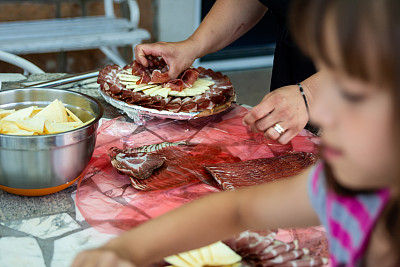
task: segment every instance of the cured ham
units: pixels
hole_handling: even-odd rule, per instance
[[[167,72],[160,72],[162,71],[157,69],[152,72],[150,83],[165,83],[169,81],[170,80],[169,76]]]
[[[149,66],[145,67],[136,61],[122,68],[116,65],[111,66],[107,66],[99,72],[98,81],[103,92],[113,98],[132,105],[136,105],[160,111],[164,110],[176,113],[179,112],[193,112],[204,113],[203,117],[214,113],[214,110],[221,111],[229,107],[235,98],[235,93],[231,82],[228,77],[219,72],[215,72],[209,69],[205,69],[201,67],[188,69],[178,76],[178,79],[171,80],[168,75],[168,66],[162,58],[148,57]],[[161,89],[165,89],[163,94],[158,95],[132,89],[142,85],[157,86]],[[196,92],[196,86],[207,89],[201,89],[192,95],[185,94],[185,90],[192,88]],[[199,78],[204,79],[203,83],[195,84]],[[135,86],[127,87],[127,84],[134,84]],[[119,74],[124,77],[121,82]],[[159,96],[163,96],[164,100],[160,100]],[[132,75],[126,79],[127,74]],[[137,78],[131,78],[133,74]],[[126,91],[132,91],[131,95]],[[189,96],[190,100],[189,99],[182,101]],[[207,84],[208,80],[212,82]],[[174,94],[169,92],[175,92]]]
[[[244,187],[260,184],[282,178],[296,175],[302,171],[302,170],[316,162],[317,158],[314,154],[302,152],[289,152],[286,154],[278,157],[257,159],[232,163],[223,163],[205,166],[207,170],[224,190],[233,190]]]
[[[309,249],[299,247],[299,242],[296,240],[286,243],[276,239],[277,233],[273,231],[256,232],[254,231],[246,231],[241,233],[237,236],[223,242],[227,245],[242,257],[244,263],[254,266],[306,266],[310,267],[317,266],[323,266],[327,264],[328,259],[320,256],[315,256],[309,255]]]
[[[173,112],[179,112],[181,108],[182,100],[182,99],[178,97],[179,98],[175,98],[168,102],[168,104],[166,104],[165,108],[170,111]]]
[[[184,87],[187,88],[192,87],[192,86],[197,79],[199,75],[199,72],[195,69],[187,69],[182,75],[181,79],[184,84]]]
[[[145,73],[142,73],[141,77],[136,83],[137,85],[144,84],[148,84],[151,80],[152,79],[150,75],[148,73],[144,72]]]
[[[175,187],[195,182],[207,180],[209,176],[207,172],[203,167],[204,165],[223,162],[236,162],[241,160],[223,151],[219,147],[203,145],[188,145],[182,142],[175,143],[164,143],[136,148],[129,148],[125,149],[111,148],[108,152],[114,167],[122,173],[129,175],[132,185],[136,190],[148,191],[164,189]]]
[[[184,89],[184,82],[180,79],[175,79],[173,80],[172,80],[167,83],[166,83],[165,87],[167,87],[171,89],[172,90],[180,92],[181,91]]]
[[[181,105],[181,110],[179,111],[188,112],[196,112],[198,108],[196,102],[192,101],[193,100],[189,97],[187,97],[183,99]]]
[[[153,153],[139,152],[134,152],[124,151],[114,147],[110,149],[109,154],[111,158],[111,162],[113,166],[121,172],[135,178],[140,179],[147,179],[154,171],[162,166],[165,160],[162,156]]]

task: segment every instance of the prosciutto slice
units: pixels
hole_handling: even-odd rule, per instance
[[[328,259],[320,256],[310,255],[308,248],[300,247],[297,239],[291,242],[284,242],[277,240],[277,233],[268,231],[259,232],[251,231],[245,231],[239,235],[223,242],[226,244],[242,257],[243,261],[251,266],[298,266],[296,267],[305,266],[311,267],[318,266],[322,266],[328,263]]]
[[[174,143],[164,143],[136,148],[128,148],[126,149],[110,148],[109,153],[113,166],[121,172],[130,176],[131,183],[134,188],[139,190],[146,191],[165,189],[201,181],[207,180],[209,176],[207,172],[203,167],[204,165],[222,162],[236,162],[240,159],[235,157],[224,151],[219,147],[200,145],[186,145],[180,142]]]
[[[132,177],[139,179],[146,179],[151,176],[154,170],[158,169],[164,164],[165,158],[155,153],[135,152],[124,151],[114,147],[110,149],[109,154],[111,158],[111,162],[114,167],[119,171]]]
[[[155,70],[152,72],[151,81],[149,82],[154,83],[165,83],[169,81],[170,80],[169,76],[167,72],[162,73],[161,70]]]
[[[167,83],[166,83],[165,87],[167,87],[171,89],[172,90],[180,92],[181,91],[184,89],[184,82],[180,79],[175,79],[173,80],[172,80]]]
[[[197,79],[199,75],[199,72],[195,69],[187,69],[182,75],[181,79],[184,84],[184,88],[188,88],[192,87],[194,83]]]
[[[317,158],[314,154],[303,152],[289,152],[286,154],[278,157],[257,159],[232,163],[223,163],[205,166],[206,169],[218,183],[223,190],[233,190],[254,185],[260,184],[282,178],[296,175],[302,171],[302,170],[316,162]]]

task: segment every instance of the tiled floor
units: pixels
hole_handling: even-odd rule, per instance
[[[266,68],[264,69],[246,70],[242,71],[224,72],[224,74],[228,75],[232,82],[236,90],[237,94],[237,102],[242,104],[246,104],[252,106],[257,105],[261,100],[269,91],[272,68]]]

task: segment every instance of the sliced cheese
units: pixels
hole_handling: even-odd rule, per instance
[[[209,246],[210,251],[211,249],[212,257],[212,265],[210,262],[209,265],[219,266],[222,265],[228,265],[233,264],[239,262],[242,258],[229,247],[225,244],[219,241]]]
[[[153,92],[163,87],[159,86],[156,86],[148,89],[143,90],[143,93],[147,95],[149,95]]]
[[[133,90],[133,92],[143,91],[143,90],[156,87],[158,85],[151,85],[143,84],[141,85],[140,85]]]
[[[201,95],[208,90],[210,90],[210,86],[214,84],[214,81],[211,80],[211,78],[200,78],[196,80],[191,88],[186,88],[180,92],[172,90],[168,87],[160,88],[160,84],[153,84],[151,83],[147,84],[143,84],[137,85],[136,82],[141,78],[138,76],[132,75],[130,70],[124,70],[119,73],[118,76],[120,79],[122,84],[126,86],[127,89],[131,89],[134,92],[139,92],[141,91],[147,95],[154,96],[158,95],[163,97],[167,97],[168,95],[181,97]],[[153,88],[158,87],[157,91]],[[152,89],[154,90],[148,90]]]
[[[51,134],[63,132],[69,131],[75,129],[72,125],[67,125],[53,122],[47,121],[45,123],[45,133],[47,134]]]
[[[135,82],[139,80],[141,78],[138,76],[126,74],[119,74],[117,75],[122,83],[122,81],[134,81],[135,81]]]
[[[9,115],[4,117],[3,119],[7,121],[17,121],[24,120],[28,118],[29,118],[35,107],[32,106],[30,107],[18,110],[13,113]],[[58,105],[58,103],[55,104]]]
[[[83,123],[82,122],[72,111],[71,111],[67,108],[66,109],[66,110],[71,119],[75,122]]]
[[[15,109],[11,109],[13,110],[0,110],[0,118],[6,117],[6,116],[10,115],[10,114],[15,112]]]
[[[64,104],[59,100],[57,100],[59,106],[59,110],[61,114],[61,122],[65,122],[68,121],[68,116],[65,106],[64,108]]]
[[[173,96],[177,96],[179,92],[171,89],[170,88],[169,95]]]
[[[15,123],[7,121],[2,120],[1,122],[0,120],[0,126],[2,133],[6,133],[13,132],[20,130],[20,129]]]
[[[25,120],[15,122],[16,125],[23,130],[31,132],[41,133],[43,134],[44,133],[44,129],[45,119],[42,117],[32,117],[34,118],[29,118]]]
[[[22,135],[29,136],[34,135],[34,132],[22,130],[16,130],[18,131],[7,132],[3,134],[12,135]]]
[[[201,254],[204,261],[203,262],[204,265],[209,265],[210,262],[211,264],[213,257],[211,253],[211,249],[210,251],[209,246],[204,246],[206,247],[199,248],[199,253]]]
[[[196,84],[201,85],[205,85],[209,86],[215,84],[215,82],[210,79],[198,78],[200,79],[198,79],[194,82],[194,86]]]
[[[194,96],[203,94],[205,91],[206,90],[198,89],[186,88],[188,89],[184,89],[183,92],[185,92],[185,95],[188,96]]]
[[[201,89],[207,91],[205,90],[210,90],[210,87],[205,85],[198,85],[195,84],[190,88],[187,89]]]
[[[202,267],[203,265],[203,263],[202,262],[198,262],[196,258],[192,258],[190,254],[187,252],[183,253],[178,254],[178,258],[179,257],[191,266],[196,267]]]
[[[199,264],[204,265],[204,261],[205,262],[203,258],[202,254],[201,254],[199,249],[194,249],[196,250],[192,250],[186,253],[190,254],[189,255],[193,260],[195,262]]]
[[[170,88],[162,88],[161,86],[161,88],[157,90],[150,94],[150,96],[158,95],[164,97],[164,98],[169,96],[167,95],[169,94]]]
[[[60,105],[58,100],[56,99],[42,110],[35,115],[34,117],[43,117],[47,119],[45,120],[56,122],[66,122],[64,120],[66,117],[66,112],[65,108],[61,108],[62,105]]]
[[[187,262],[177,255],[174,255],[164,258],[165,261],[175,266],[182,267],[194,267],[189,263]]]

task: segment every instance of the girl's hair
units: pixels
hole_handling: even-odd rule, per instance
[[[394,137],[400,137],[400,6],[400,0],[296,0],[292,7],[290,24],[293,37],[305,54],[317,62],[321,62],[331,68],[343,71],[350,76],[389,89],[392,95]],[[389,239],[394,250],[400,248],[400,199],[398,195],[400,191],[400,163],[397,170],[397,183],[395,193],[385,210],[382,217]],[[327,167],[328,185],[340,194],[352,194],[355,193],[339,185],[333,178],[332,171]],[[334,47],[339,52],[332,55],[328,48]],[[400,154],[400,139],[396,144],[398,153]],[[400,255],[396,255],[398,266],[400,263]],[[327,31],[331,35],[328,44]]]

